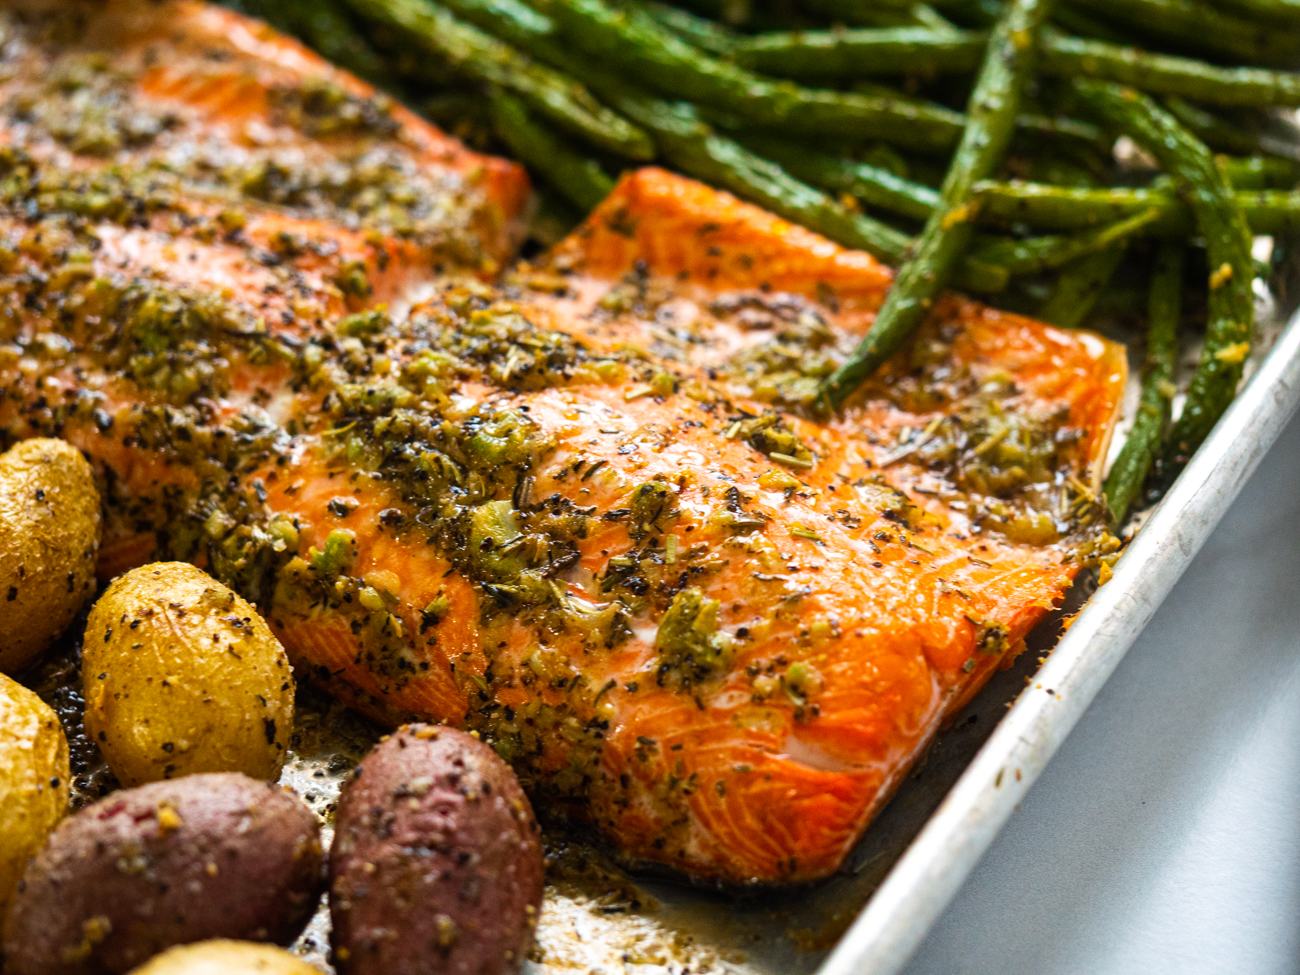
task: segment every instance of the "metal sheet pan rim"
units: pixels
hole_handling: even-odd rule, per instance
[[[1300,404],[1300,315],[1297,311],[1254,376],[1126,551],[1109,583],[1097,591],[1044,664],[1033,684],[1020,696],[826,960],[817,975],[893,975],[904,966],[1133,643],[1207,539]]]

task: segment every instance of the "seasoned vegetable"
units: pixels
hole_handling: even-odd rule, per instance
[[[1194,217],[1177,195],[1164,189],[1137,188],[1081,189],[1036,183],[1006,183],[983,181],[974,187],[983,217],[991,222],[1021,222],[1038,228],[1065,230],[1086,228],[1108,223],[1154,209],[1160,214],[1149,230],[1164,236],[1185,238],[1196,229]],[[1244,191],[1233,194],[1252,231],[1261,234],[1283,233],[1300,227],[1300,192],[1268,190]]]
[[[1046,322],[1067,328],[1079,327],[1087,320],[1123,259],[1127,249],[1127,241],[1121,240],[1116,244],[1078,259],[1067,266],[1057,279],[1051,293],[1037,312],[1037,317]]]
[[[1144,230],[1159,218],[1159,210],[1152,209],[1098,229],[1085,231],[1071,235],[1028,238],[1019,240],[982,242],[974,249],[974,254],[981,260],[1004,267],[1012,274],[1028,274],[1058,268],[1091,254],[1108,249]]]
[[[1165,479],[1176,473],[1201,443],[1235,396],[1250,349],[1254,322],[1253,269],[1250,232],[1242,209],[1237,203],[1226,176],[1206,147],[1147,96],[1112,83],[1076,80],[1074,89],[1094,110],[1116,128],[1129,135],[1159,160],[1195,213],[1198,228],[1205,239],[1210,267],[1207,335],[1200,362],[1192,378],[1184,408],[1170,435],[1163,456]]]
[[[1182,309],[1183,247],[1176,243],[1166,243],[1160,250],[1150,289],[1148,313],[1148,336],[1141,398],[1132,428],[1107,478],[1105,494],[1115,520],[1121,523],[1136,500],[1155,460],[1170,416],[1175,385],[1178,350],[1177,331]]]
[[[781,77],[816,79],[850,78],[878,74],[965,72],[977,70],[984,56],[988,36],[977,32],[935,31],[919,28],[877,29],[781,32],[757,35],[737,42],[734,55],[737,61],[757,71]]]
[[[283,788],[235,774],[205,774],[116,792],[62,822],[30,867],[5,927],[5,975],[119,975],[171,946],[213,938],[233,938],[290,944],[310,918],[320,893],[322,856],[317,821],[303,802]]]
[[[606,150],[634,159],[650,159],[654,152],[645,134],[601,105],[583,88],[550,69],[519,55],[516,51],[473,26],[460,21],[441,8],[418,0],[347,0],[359,13],[379,20],[397,30],[438,60],[447,62],[478,81],[512,91],[549,119]]]
[[[604,173],[598,162],[577,152],[537,120],[530,117],[528,110],[519,99],[498,90],[491,99],[494,127],[498,136],[514,153],[550,183],[571,203],[584,209],[591,208],[607,195],[614,185],[612,179]]]
[[[260,779],[276,779],[284,761],[292,724],[294,687],[291,666],[282,647],[250,603],[188,563],[156,563],[131,571],[114,582],[94,606],[87,623],[82,672],[86,705],[85,728],[123,784],[132,785],[201,772],[239,771]]]
[[[56,638],[95,590],[95,565],[101,533],[101,504],[90,466],[77,449],[60,440],[35,439],[22,442],[0,456],[0,673],[17,673]]]
[[[521,970],[531,944],[542,898],[543,869],[539,832],[529,803],[509,769],[489,747],[462,731],[425,725],[405,726],[375,749],[356,769],[340,797],[330,861],[330,903],[336,966],[343,975],[389,975],[400,972],[472,972],[489,975]]]
[[[1219,10],[1202,0],[1073,0],[1074,5],[1131,28],[1140,35],[1157,37],[1187,50],[1209,55],[1229,62],[1282,65],[1293,63],[1300,50],[1300,36],[1291,31],[1277,30],[1262,26],[1253,19]]]
[[[884,29],[808,31],[762,34],[737,41],[733,46],[736,61],[768,74],[799,79],[835,79],[907,73],[965,73],[977,69],[983,57],[988,35],[983,33],[896,28]],[[1066,35],[1050,29],[1042,37],[1041,70],[1045,75],[1068,78],[1091,77],[1134,85],[1154,94],[1176,95],[1212,105],[1235,106],[1300,105],[1300,74],[1252,67],[1221,68],[1190,58],[1147,52],[1142,49]]]
[[[925,220],[939,202],[939,194],[929,187],[900,177],[883,168],[854,160],[834,156],[795,142],[761,134],[741,133],[736,139],[748,149],[760,156],[774,161],[796,178],[830,192],[851,194],[863,203],[905,216]]]
[[[735,112],[755,123],[786,128],[793,131],[849,135],[855,138],[875,137],[923,151],[940,152],[951,148],[961,139],[963,117],[939,106],[929,107],[895,100],[777,84],[692,48],[640,10],[618,11],[599,0],[550,0],[542,7],[573,45],[603,66],[622,65],[642,81],[668,94]]]
[[[63,816],[68,802],[70,774],[68,746],[64,732],[55,713],[32,692],[0,673],[0,918],[1,922],[30,859],[43,845],[49,833]]]
[[[1032,67],[1036,38],[1051,0],[1011,0],[991,37],[984,65],[969,105],[970,121],[941,191],[941,200],[908,260],[900,268],[898,276],[868,334],[849,359],[823,385],[821,393],[828,407],[838,409],[916,330],[951,277],[952,270],[971,242],[977,206],[972,202],[972,188],[976,181],[990,176],[1008,146],[1019,107],[1021,91]]]
[[[170,948],[133,971],[131,975],[319,975],[319,970],[285,950],[265,944],[218,939]]]

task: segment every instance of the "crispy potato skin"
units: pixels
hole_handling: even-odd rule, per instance
[[[133,971],[130,975],[321,975],[317,969],[285,950],[264,944],[218,939],[171,948]]]
[[[64,815],[68,803],[70,774],[68,744],[57,715],[32,692],[0,673],[0,921],[4,917],[30,858],[41,848],[50,832]]]
[[[543,891],[543,866],[538,827],[531,808],[512,772],[487,745],[461,731],[424,725],[406,726],[374,750],[359,766],[341,794],[330,861],[330,901],[336,966],[342,975],[490,975],[519,971],[532,944]]]
[[[4,928],[5,975],[116,975],[130,970],[170,946],[219,937],[290,943],[306,924],[318,900],[322,878],[319,827],[311,811],[296,796],[275,785],[236,774],[206,774],[119,791],[63,821],[30,866]]]
[[[83,653],[83,677],[86,705],[86,735],[98,744],[110,766],[126,786],[202,772],[239,772],[267,780],[277,778],[285,760],[293,718],[293,673],[284,649],[250,603],[189,563],[156,563],[128,572],[110,586],[89,614]]]
[[[101,536],[101,503],[90,465],[76,448],[61,440],[40,438],[21,442],[0,456],[0,619],[0,673],[16,673],[41,652],[65,629],[96,588],[95,567]]]

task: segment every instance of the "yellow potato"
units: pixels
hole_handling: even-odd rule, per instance
[[[83,650],[82,675],[86,705],[85,728],[121,781],[129,786],[201,772],[240,772],[256,778],[276,779],[283,765],[293,718],[294,682],[287,654],[249,602],[188,563],[157,563],[129,571],[111,584],[89,614]]]
[[[321,975],[319,970],[281,948],[263,944],[218,939],[171,948],[132,971],[129,975]]]
[[[101,504],[90,466],[77,449],[59,439],[34,439],[21,442],[0,456],[0,672],[14,674],[42,651],[66,628],[95,588],[95,566],[101,531]]]
[[[43,846],[49,833],[64,815],[68,803],[70,774],[68,744],[58,717],[37,695],[0,673],[0,919],[4,916],[29,859]]]

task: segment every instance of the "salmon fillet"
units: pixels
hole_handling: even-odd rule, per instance
[[[486,280],[505,258],[525,185],[513,166],[477,157],[392,107],[399,130],[326,134],[289,117],[277,85],[330,83],[364,101],[372,93],[256,24],[195,3],[107,8],[103,29],[20,22],[6,92],[37,92],[8,123],[0,164],[0,446],[28,436],[62,436],[82,448],[100,471],[108,515],[102,575],[156,558],[193,560],[255,602],[305,675],[378,720],[432,719],[472,728],[512,763],[540,809],[591,823],[628,861],[663,865],[699,880],[736,885],[809,881],[832,873],[945,721],[1023,647],[1023,638],[1063,597],[1081,567],[1114,549],[1095,490],[1126,377],[1123,348],[1086,332],[1066,332],[948,295],[915,341],[832,422],[811,419],[812,390],[869,326],[892,277],[886,267],[707,187],[653,168],[628,174],[585,224],[543,260]],[[271,152],[243,141],[252,117],[309,157],[355,151],[349,140],[388,141],[432,185],[458,187],[438,218],[407,226],[326,195],[272,201],[203,171],[175,167],[148,197],[137,182],[192,141],[218,154]],[[106,36],[119,38],[106,60],[125,105],[170,105],[179,118],[148,143],[97,154],[55,130],[44,77]],[[224,94],[212,96],[203,45],[242,35],[216,61]],[[101,185],[101,207],[67,189]]]

